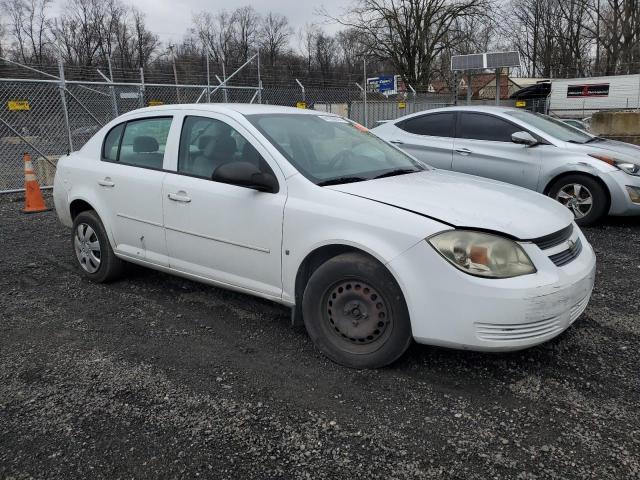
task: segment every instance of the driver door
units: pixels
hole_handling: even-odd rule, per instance
[[[283,175],[267,151],[250,133],[234,120],[221,115],[195,113],[183,117],[179,151],[173,172],[167,173],[163,185],[164,222],[170,266],[174,269],[273,298],[280,298],[282,293],[281,268],[282,223],[286,194],[286,185]],[[211,179],[214,170],[221,165],[236,161],[252,162],[278,179],[279,189],[277,193],[267,193],[240,186],[216,182]]]

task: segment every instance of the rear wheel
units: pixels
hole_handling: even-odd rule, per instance
[[[608,203],[608,196],[606,191],[599,182],[589,176],[578,174],[573,174],[562,177],[553,183],[549,191],[550,196],[571,210],[578,225],[587,226],[594,224],[606,214]]]
[[[365,254],[347,253],[332,258],[318,268],[310,278],[303,296],[303,313],[306,329],[317,347],[330,359],[344,366],[355,368],[378,368],[392,363],[406,351],[412,339],[409,315],[403,295],[395,280],[384,266]]]
[[[71,240],[74,253],[84,276],[97,283],[108,282],[118,277],[123,272],[124,262],[116,257],[111,247],[104,227],[99,217],[94,210],[80,212],[74,220]]]

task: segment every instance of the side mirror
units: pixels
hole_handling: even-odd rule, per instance
[[[531,134],[525,131],[514,132],[511,136],[512,142],[518,144],[522,144],[526,146],[533,146],[539,143]]]
[[[254,163],[237,161],[224,164],[218,167],[213,173],[212,180],[223,183],[231,184],[269,193],[277,193],[279,189],[277,179],[271,174],[262,172]]]

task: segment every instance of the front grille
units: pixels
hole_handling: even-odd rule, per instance
[[[498,341],[530,340],[547,336],[562,330],[558,317],[551,318],[534,322],[519,324],[504,324],[476,323],[476,331],[479,338],[483,340]]]
[[[579,236],[576,240],[568,249],[553,255],[549,256],[549,258],[555,265],[560,267],[569,263],[579,256],[581,252],[582,248],[582,244]]]
[[[573,224],[571,224],[566,227],[556,232],[535,239],[529,240],[538,246],[541,250],[549,249],[561,244],[566,241],[572,236],[573,232]]]

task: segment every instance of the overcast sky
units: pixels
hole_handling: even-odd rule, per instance
[[[291,24],[296,30],[307,23],[320,23],[327,20],[315,13],[323,5],[329,13],[337,15],[351,2],[347,0],[256,0],[250,1],[226,0],[182,0],[178,2],[170,0],[121,0],[126,4],[134,5],[146,14],[147,28],[159,35],[162,42],[175,41],[180,41],[191,24],[193,14],[205,10],[213,12],[224,9],[229,11],[244,5],[252,5],[258,13],[264,14],[270,11],[287,16]],[[326,30],[333,33],[339,29],[339,25],[331,24],[323,25]],[[55,5],[57,14],[65,3],[65,0],[58,0]]]

